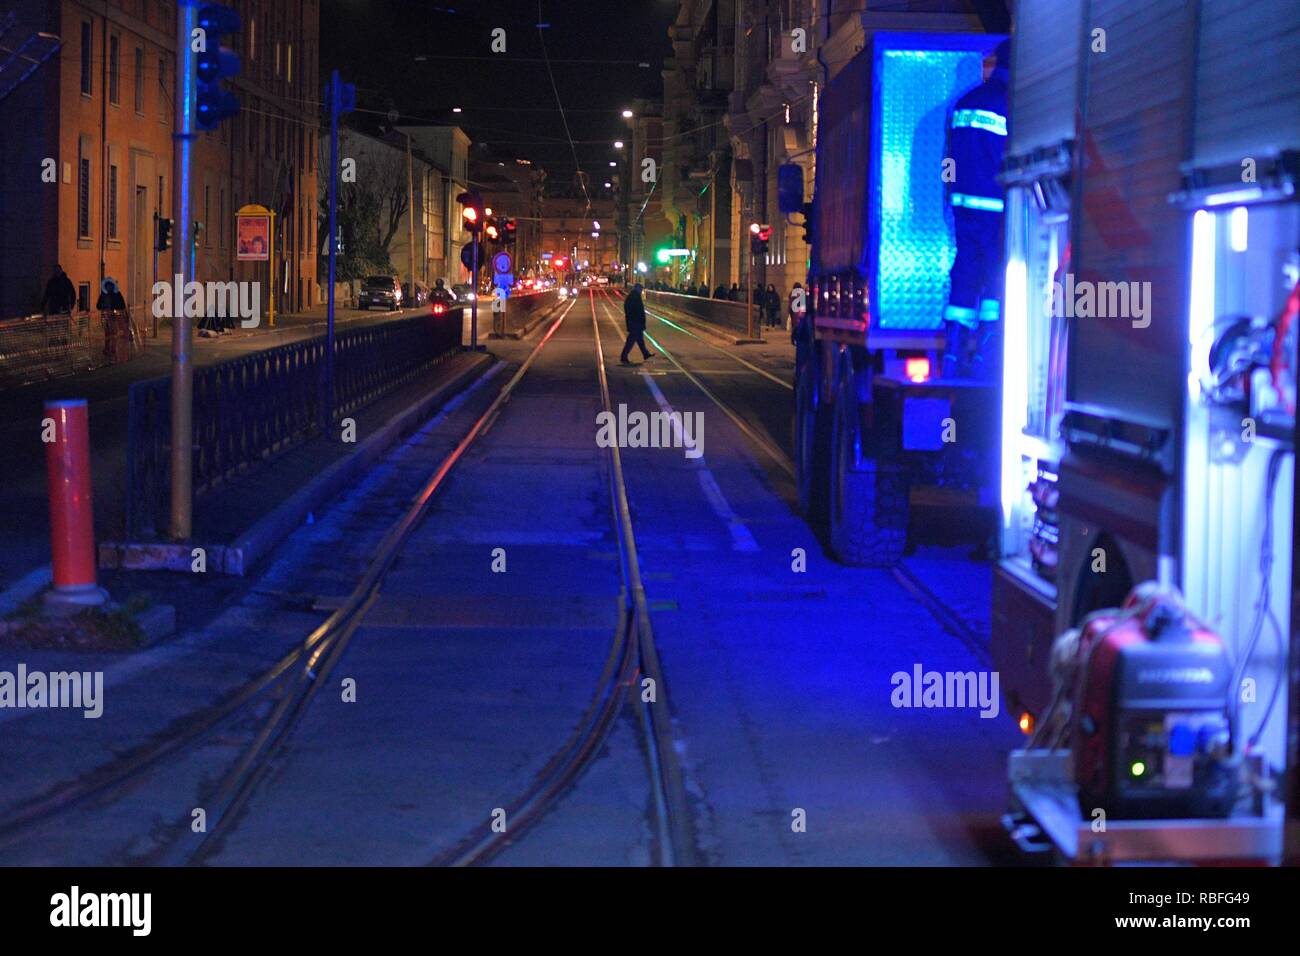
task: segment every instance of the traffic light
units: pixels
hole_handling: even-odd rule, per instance
[[[232,8],[215,4],[202,6],[198,14],[196,32],[191,41],[196,55],[196,74],[198,86],[196,101],[196,123],[199,129],[209,131],[217,129],[222,121],[239,114],[240,104],[236,94],[221,87],[221,80],[239,75],[242,68],[238,53],[221,43],[221,35],[241,32],[242,24],[239,13]]]
[[[517,226],[516,221],[513,217],[504,219],[502,236],[504,245],[508,246],[513,244],[516,238]]]
[[[495,220],[488,219],[484,227],[486,238],[495,242],[500,239],[500,231]]]
[[[751,254],[758,255],[765,254],[768,250],[768,245],[771,235],[771,226],[767,224],[751,223],[750,227],[751,239]]]
[[[457,202],[462,205],[462,224],[465,230],[473,234],[477,234],[482,230],[485,219],[484,207],[481,195],[473,191],[467,191],[457,195]]]
[[[803,204],[803,212],[804,220],[803,224],[804,234],[804,242],[811,246],[813,242],[813,232],[815,227],[814,214],[814,207],[813,203],[809,202]]]
[[[172,245],[172,233],[174,226],[173,220],[169,218],[156,217],[156,231],[155,250],[161,252],[166,251],[170,249]]]

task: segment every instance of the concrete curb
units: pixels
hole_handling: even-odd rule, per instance
[[[450,398],[484,373],[496,359],[486,353],[480,353],[461,371],[430,393],[399,412],[357,446],[353,453],[331,465],[228,545],[204,546],[207,571],[242,577],[302,524],[309,513],[319,508],[350,485],[393,445],[411,433]],[[99,567],[133,570],[166,570],[190,572],[193,551],[197,544],[131,543],[103,542],[99,547]]]
[[[52,569],[50,565],[45,565],[28,573],[0,593],[0,619],[7,617],[52,585]]]

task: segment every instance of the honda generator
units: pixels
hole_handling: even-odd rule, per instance
[[[1147,583],[1134,589],[1121,608],[1091,614],[1082,628],[1062,637],[1076,643],[1072,648],[1073,704],[1069,718],[1076,781],[1082,813],[1089,817],[1097,807],[1114,819],[1227,817],[1235,801],[1236,775],[1232,749],[1231,696],[1233,666],[1221,639],[1188,615],[1178,594]]]

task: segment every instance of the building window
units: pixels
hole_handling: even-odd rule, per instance
[[[93,91],[92,72],[93,26],[89,21],[83,21],[81,25],[80,73],[81,83],[80,88],[82,94],[89,96]]]
[[[118,165],[110,164],[108,172],[108,192],[107,229],[108,239],[118,239]]]
[[[226,247],[226,193],[223,186],[219,193],[219,224],[218,228],[219,248],[224,250]]]
[[[84,143],[79,155],[78,192],[78,236],[84,238],[89,238],[91,234],[90,202],[91,176],[91,159],[84,154]]]
[[[164,215],[165,201],[165,181],[163,176],[158,176],[158,185],[156,201],[157,216],[161,217]]]
[[[293,48],[290,42],[287,46],[287,61],[286,65],[287,83],[291,85],[293,81]]]
[[[205,184],[204,189],[203,212],[203,223],[204,243],[205,248],[211,248],[210,205],[210,187]]]
[[[134,108],[137,113],[143,115],[144,111],[145,58],[143,48],[136,46],[134,60],[135,73],[134,78]]]
[[[167,110],[169,105],[167,87],[167,59],[164,57],[158,57],[158,64],[160,90],[159,103],[159,121],[163,123],[167,122]]]
[[[249,19],[249,56],[250,60],[256,60],[257,54],[257,19],[255,16]]]
[[[112,105],[120,105],[120,38],[113,34],[109,40],[109,59],[108,66],[109,100]]]
[[[280,77],[281,67],[281,59],[280,55],[281,49],[279,41],[276,41],[274,49],[274,74],[276,77]]]

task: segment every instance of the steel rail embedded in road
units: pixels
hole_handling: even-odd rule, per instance
[[[425,484],[403,516],[389,529],[361,578],[331,619],[340,619],[328,642],[317,647],[306,663],[292,694],[285,696],[216,791],[218,803],[215,824],[209,814],[210,829],[193,840],[182,838],[180,846],[187,847],[184,862],[197,863],[207,858],[233,824],[261,781],[315,694],[346,649],[349,640],[364,620],[365,613],[377,598],[379,587],[407,539],[424,518],[434,495],[471,446],[487,428],[571,310],[571,306],[560,315],[517,370]]]
[[[300,644],[267,669],[215,703],[179,718],[166,733],[73,780],[65,781],[18,805],[0,825],[0,843],[7,843],[96,796],[134,781],[162,760],[193,748],[217,727],[294,673],[298,678],[296,687],[282,699],[260,730],[252,746],[257,749],[250,760],[247,752],[236,765],[238,777],[227,776],[217,792],[226,796],[225,810],[242,806],[247,797],[239,783],[255,772],[263,750],[277,751],[316,684],[338,655],[330,652],[340,637],[345,641],[356,628],[400,546],[421,519],[435,491],[498,411],[567,314],[565,310],[457,446],[449,453],[402,518],[391,527],[377,549],[377,554],[347,598]],[[192,848],[191,853],[203,853],[214,833],[210,832]],[[218,831],[229,814],[223,811],[215,817]]]
[[[755,372],[777,385],[791,391],[795,390],[793,384],[768,371],[738,356],[733,351],[713,343],[680,324],[659,313],[647,309],[647,315],[655,318],[667,325],[693,338],[712,349],[724,355],[733,361]]]
[[[632,700],[645,740],[657,830],[658,862],[663,865],[692,865],[698,862],[684,780],[673,741],[665,681],[655,647],[619,450],[615,445],[609,449],[611,500],[625,584],[619,599],[619,628],[593,699],[569,739],[538,774],[528,789],[511,803],[506,816],[512,822],[508,831],[496,831],[488,820],[480,824],[460,844],[433,860],[433,865],[472,865],[487,862],[518,840],[521,834],[542,818],[575,783],[609,737],[624,700]],[[612,411],[594,294],[588,290],[602,407],[606,411]],[[646,705],[632,688],[639,672],[654,682],[656,703]]]
[[[891,569],[893,575],[910,595],[930,613],[942,627],[960,641],[981,660],[988,662],[992,659],[986,642],[977,634],[904,564],[900,563]],[[795,467],[791,458],[771,440],[756,429],[737,412],[724,402],[693,373],[682,364],[663,343],[652,336],[647,336],[659,351],[667,357],[673,365],[724,413],[756,447],[769,456],[786,475],[793,479],[795,475]],[[656,314],[660,320],[700,341],[705,341]],[[773,376],[733,356],[740,364],[748,366],[769,379]],[[716,346],[711,346],[720,351],[727,351]]]

